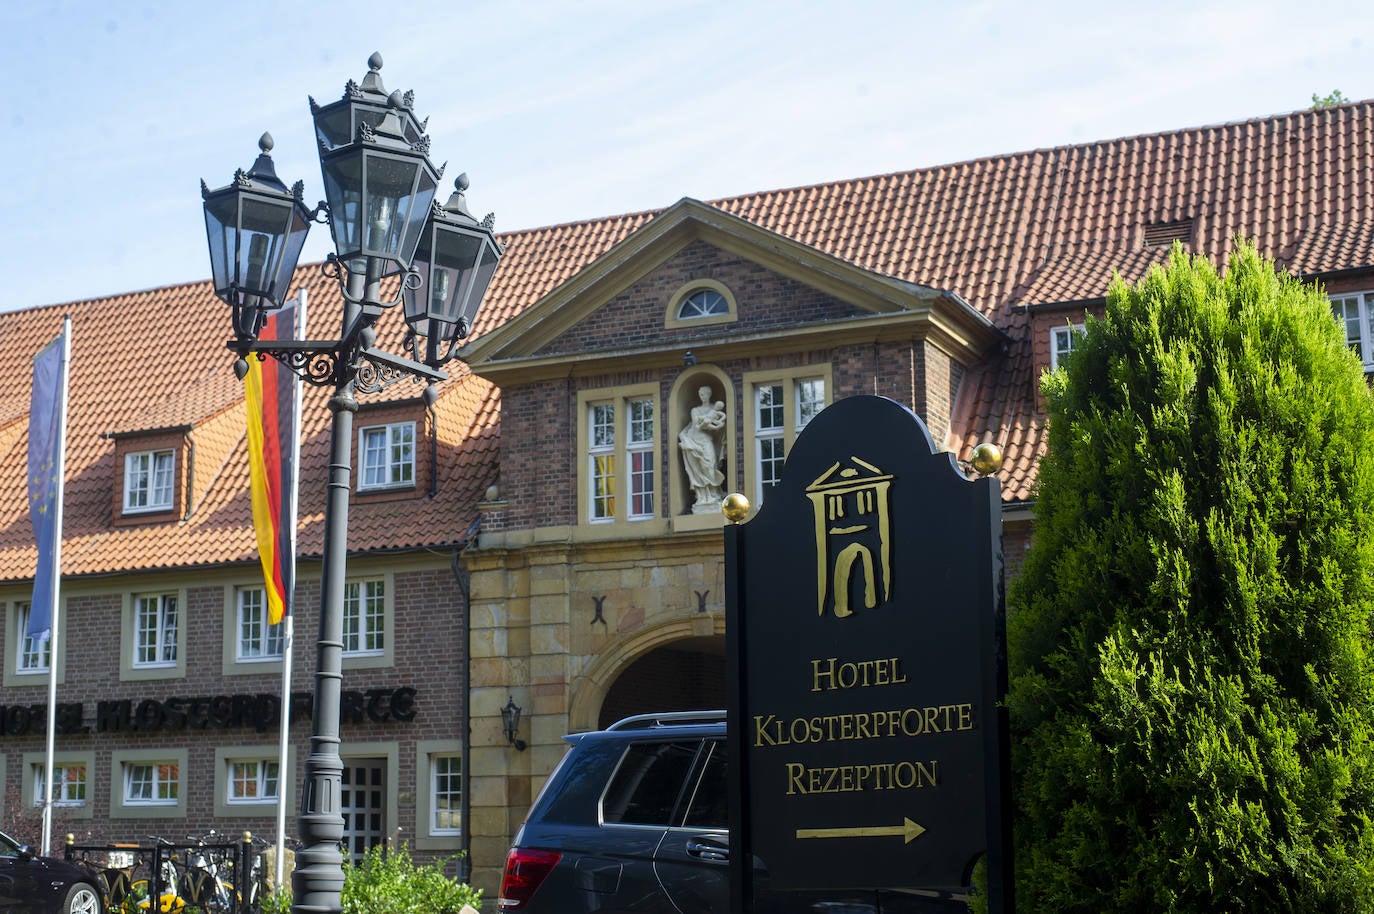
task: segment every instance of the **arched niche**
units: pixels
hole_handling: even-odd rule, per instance
[[[726,417],[721,453],[724,457],[722,492],[726,494],[739,490],[741,477],[737,456],[737,436],[740,425],[739,409],[733,385],[725,373],[714,365],[695,365],[684,370],[675,381],[669,396],[668,422],[670,499],[670,512],[672,516],[692,515],[695,498],[684,463],[680,437],[692,418],[692,410],[700,404],[699,391],[704,387],[710,388],[712,402],[720,402]],[[720,516],[717,506],[710,511],[711,516]]]

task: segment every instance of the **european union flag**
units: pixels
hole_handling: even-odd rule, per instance
[[[40,641],[49,637],[56,593],[54,582],[61,533],[60,500],[62,482],[60,475],[61,450],[60,430],[65,392],[63,388],[63,363],[66,330],[35,357],[29,423],[28,468],[28,490],[31,520],[37,543],[38,555],[27,635]]]

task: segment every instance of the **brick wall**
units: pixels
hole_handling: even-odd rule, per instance
[[[830,320],[867,313],[801,283],[780,276],[761,266],[699,241],[688,246],[541,349],[536,355],[595,352],[599,350],[689,346],[703,341]],[[711,279],[725,285],[736,299],[739,315],[735,322],[694,326],[665,328],[666,309],[672,296],[692,280]]]

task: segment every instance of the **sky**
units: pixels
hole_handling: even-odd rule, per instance
[[[288,185],[302,178],[310,205],[324,197],[307,97],[324,104],[341,98],[346,81],[363,79],[371,53],[382,53],[385,88],[415,91],[417,115],[428,118],[432,160],[447,163],[441,200],[460,171],[470,175],[469,206],[478,217],[492,211],[501,232],[661,208],[685,196],[704,200],[940,165],[987,156],[1251,118],[1311,107],[1313,94],[1374,98],[1374,4],[1325,0],[1155,0],[1149,4],[1053,0],[445,0],[441,2],[112,0],[0,0],[0,55],[6,76],[8,133],[0,157],[0,311],[59,303],[206,279],[210,274],[198,182],[217,189],[253,163],[262,131],[272,132],[277,172]],[[328,227],[317,225],[300,262],[322,261],[331,248]]]

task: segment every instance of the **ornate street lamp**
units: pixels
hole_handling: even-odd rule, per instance
[[[233,308],[233,326],[238,343],[246,347],[260,331],[266,312],[282,306],[313,215],[302,204],[303,183],[298,181],[290,193],[278,178],[270,155],[274,142],[268,132],[259,139],[260,154],[248,172],[238,170],[233,183],[213,192],[201,183],[215,294]]]
[[[456,178],[454,193],[442,208],[436,202],[419,242],[415,266],[420,282],[406,284],[403,295],[407,322],[415,333],[427,339],[426,360],[447,359],[467,334],[502,253],[502,248],[495,239],[490,215],[480,224],[469,212],[464,198],[470,181],[465,173]]]
[[[237,172],[234,183],[213,193],[201,182],[215,293],[233,308],[235,370],[243,378],[249,357],[277,359],[313,385],[333,385],[331,442],[324,535],[320,617],[311,744],[300,803],[301,848],[293,878],[293,911],[335,914],[341,910],[343,819],[339,800],[343,767],[338,748],[347,531],[355,393],[377,392],[402,379],[426,381],[426,403],[438,396],[433,384],[448,377],[441,369],[468,332],[502,252],[492,233],[492,216],[478,224],[461,204],[467,178],[446,208],[433,206],[440,175],[428,158],[429,139],[412,112],[412,93],[386,93],[380,78],[381,56],[374,53],[362,85],[349,81],[341,101],[322,107],[311,100],[327,199],[312,211],[303,206],[301,182],[289,192],[277,178],[270,159],[271,139],[264,134],[261,154],[249,172]],[[339,334],[328,340],[258,341],[268,311],[282,306],[310,222],[327,217],[336,247],[323,269],[338,280],[344,304]],[[376,349],[375,323],[407,295],[405,348],[409,358]],[[401,272],[400,291],[388,301],[381,296],[381,279]]]

